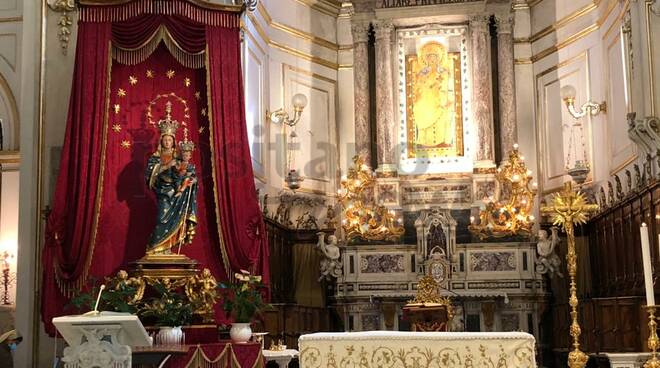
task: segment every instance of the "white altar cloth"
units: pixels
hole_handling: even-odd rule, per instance
[[[453,332],[416,332],[371,331],[367,332],[331,333],[319,333],[304,335],[299,338],[300,368],[456,368],[481,367],[504,368],[529,368],[536,367],[535,356],[535,339],[531,334],[520,332],[483,333]]]

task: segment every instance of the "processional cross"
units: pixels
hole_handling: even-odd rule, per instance
[[[570,182],[564,184],[564,188],[561,192],[554,194],[551,202],[552,206],[545,206],[540,209],[542,214],[547,214],[551,216],[554,225],[561,225],[568,238],[567,263],[568,273],[570,277],[570,291],[569,304],[571,308],[570,314],[572,318],[572,322],[570,328],[570,334],[573,339],[573,344],[574,350],[569,353],[568,360],[568,366],[571,368],[581,368],[585,367],[588,359],[587,355],[579,349],[579,337],[582,332],[577,319],[578,313],[577,309],[578,303],[576,291],[577,258],[574,233],[574,225],[584,224],[591,213],[595,212],[599,209],[598,205],[588,203],[583,193],[574,191]]]

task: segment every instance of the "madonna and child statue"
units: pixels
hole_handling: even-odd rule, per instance
[[[188,139],[187,128],[183,129],[183,140],[177,143],[176,134],[179,127],[179,122],[171,118],[171,102],[166,103],[166,116],[156,124],[160,134],[156,151],[149,157],[145,170],[145,180],[149,188],[155,195],[157,207],[156,223],[148,243],[146,251],[146,256],[175,255],[180,254],[181,247],[191,243],[193,239],[197,222],[196,215],[196,204],[197,182],[195,167],[191,160],[195,144]]]

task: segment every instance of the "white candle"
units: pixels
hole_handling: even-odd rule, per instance
[[[650,248],[649,241],[648,228],[646,224],[642,222],[642,226],[640,227],[641,241],[645,284],[647,306],[655,306],[653,279],[651,261]]]

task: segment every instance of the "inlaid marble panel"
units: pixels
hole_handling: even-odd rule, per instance
[[[360,273],[401,273],[405,272],[404,261],[404,254],[375,254],[373,255],[362,255],[360,258]]]
[[[474,252],[470,254],[470,270],[477,272],[508,271],[516,271],[516,254],[513,252]]]

